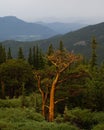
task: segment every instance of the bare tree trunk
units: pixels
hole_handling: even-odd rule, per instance
[[[38,84],[38,88],[41,94],[42,98],[42,114],[45,118],[45,106],[47,97],[47,93],[45,94],[43,90],[41,88],[41,83],[40,76],[37,76]]]
[[[45,97],[44,92],[40,93],[42,94],[42,114],[45,118]]]
[[[55,103],[54,105],[55,101],[54,99],[55,95],[55,91],[56,85],[58,81],[59,77],[59,73],[57,71],[56,77],[53,82],[52,85],[50,93],[50,99],[49,112],[49,122],[52,122],[54,119],[54,113]]]

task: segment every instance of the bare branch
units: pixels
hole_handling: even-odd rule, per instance
[[[49,106],[45,105],[45,107],[49,109]]]
[[[58,99],[58,100],[54,102],[54,104],[58,104],[57,103],[65,100],[69,98],[66,98],[68,97],[62,99]]]
[[[52,55],[48,56],[48,58],[52,63],[54,65],[57,67],[59,72],[61,73],[62,72],[67,68],[69,67],[67,66],[69,66],[73,63],[82,59],[82,57],[81,56],[77,56],[71,52],[71,53],[64,51],[63,52],[59,50],[57,51],[55,51]]]

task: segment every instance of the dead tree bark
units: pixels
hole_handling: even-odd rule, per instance
[[[52,122],[54,119],[54,109],[55,105],[54,107],[55,103],[55,99],[54,101],[55,94],[55,91],[56,85],[58,81],[59,77],[60,74],[57,72],[56,76],[52,84],[51,90],[50,93],[50,99],[49,112],[49,122]]]

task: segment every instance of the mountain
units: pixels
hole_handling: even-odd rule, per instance
[[[47,51],[47,49],[51,42],[53,44],[54,48],[58,48],[59,46],[59,41],[62,40],[64,44],[65,48],[67,48],[67,49],[76,53],[79,53],[84,55],[88,57],[89,58],[91,54],[91,41],[92,37],[96,37],[97,43],[98,41],[97,49],[97,53],[99,61],[100,61],[104,60],[104,22],[102,23],[101,23],[94,25],[90,25],[80,29],[76,31],[70,32],[64,35],[58,35],[54,37],[52,37],[48,39],[42,40],[31,42],[22,42],[10,41],[6,41],[2,43],[3,45],[7,47],[11,47],[11,48],[16,54],[18,47],[20,47],[21,46],[24,50],[25,54],[27,55],[29,48],[32,47],[37,44],[45,51]]]
[[[29,23],[17,18],[13,16],[7,16],[5,17],[0,17],[0,41],[7,40],[14,40],[25,41],[29,41],[41,39],[45,39],[50,37],[56,35],[56,32],[48,27],[46,27],[46,26],[35,23]]]
[[[76,31],[70,32],[64,35],[58,36],[51,38],[47,39],[49,40],[45,40],[41,41],[41,44],[39,41],[41,48],[43,48],[45,51],[47,47],[47,45],[48,47],[51,42],[55,48],[58,48],[59,44],[59,41],[62,40],[64,44],[65,48],[67,48],[67,49],[76,53],[78,53],[83,54],[83,55],[88,57],[88,59],[91,55],[91,41],[93,37],[95,37],[97,41],[98,45],[97,46],[97,50],[98,60],[101,61],[103,60],[104,62],[104,22],[94,25],[90,25],[80,29]]]
[[[78,30],[78,29],[83,27],[87,25],[86,24],[76,23],[68,23],[56,22],[50,23],[40,22],[36,22],[42,25],[46,26],[50,28],[56,32],[58,33],[56,34],[63,34],[73,31]]]

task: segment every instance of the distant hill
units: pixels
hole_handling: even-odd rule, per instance
[[[1,44],[5,45],[7,47],[11,47],[11,48],[13,51],[17,49],[16,48],[18,49],[19,46],[23,47],[24,49],[25,54],[27,55],[27,54],[29,47],[32,47],[37,44],[45,51],[46,51],[50,43],[52,43],[55,48],[58,48],[59,44],[59,41],[62,40],[64,44],[65,48],[66,48],[71,51],[74,51],[76,53],[80,53],[88,57],[91,55],[91,40],[93,36],[96,37],[97,43],[98,41],[98,47],[97,45],[98,51],[97,49],[98,57],[99,61],[103,60],[104,62],[104,23],[98,23],[100,24],[92,25],[88,26],[83,28],[76,31],[70,32],[64,35],[58,35],[54,37],[48,38],[50,39],[36,41],[32,42],[22,42],[10,41],[6,41]]]
[[[63,34],[73,31],[77,30],[87,25],[79,23],[67,23],[57,22],[49,23],[41,22],[37,22],[40,24],[46,26],[50,28],[56,32],[58,33],[56,34]]]
[[[48,27],[46,27],[46,26],[35,23],[29,23],[17,18],[13,16],[7,16],[5,17],[0,17],[0,41],[3,40],[1,41],[6,40],[13,40],[26,41],[30,41],[35,40],[48,38],[52,36],[56,35],[56,32]]]
[[[64,35],[59,36],[51,38],[50,38],[47,40],[45,40],[41,41],[41,48],[46,49],[49,44],[52,43],[55,48],[58,48],[59,44],[59,41],[62,40],[64,44],[64,45],[68,50],[73,51],[76,53],[79,53],[84,55],[88,57],[90,57],[91,53],[91,41],[93,37],[95,37],[98,43],[97,48],[97,52],[99,61],[104,60],[104,22],[94,25],[90,25],[80,29],[76,31],[70,32]]]

